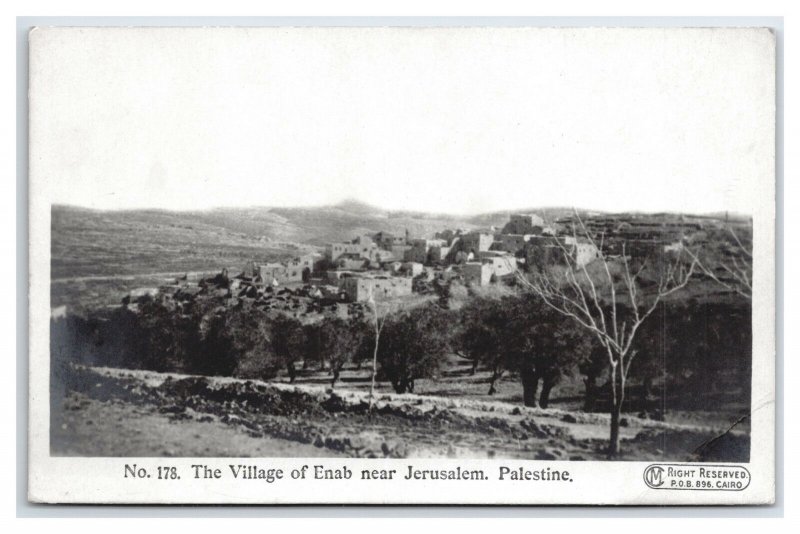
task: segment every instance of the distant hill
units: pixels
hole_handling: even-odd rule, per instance
[[[250,246],[271,243],[279,250],[284,243],[322,246],[330,242],[347,240],[366,232],[386,231],[401,234],[407,230],[412,237],[432,237],[435,232],[450,228],[471,228],[503,222],[507,215],[465,217],[384,210],[355,201],[346,201],[336,205],[305,208],[222,208],[203,211],[176,212],[156,210],[101,211],[65,206],[52,206],[52,227],[55,245],[79,244],[75,241],[92,236],[99,238],[115,235],[117,244],[125,244],[127,239],[163,244],[175,241],[183,243]]]
[[[224,208],[201,211],[177,212],[150,209],[117,211],[103,211],[67,206],[53,206],[51,212],[52,246],[51,251],[52,303],[118,302],[126,290],[144,285],[158,285],[178,273],[194,271],[216,272],[225,267],[234,270],[241,269],[247,261],[278,261],[312,251],[321,251],[324,244],[349,240],[361,234],[385,231],[401,235],[408,231],[411,237],[432,237],[437,232],[447,229],[503,228],[512,213],[537,213],[549,221],[573,214],[570,208],[534,208],[461,216],[381,209],[355,200],[348,200],[331,206],[287,208],[254,207],[250,208]],[[645,217],[674,218],[675,214],[650,214]],[[582,210],[582,216],[600,213]]]
[[[279,259],[310,250],[318,250],[327,243],[349,240],[358,235],[383,231],[402,235],[407,231],[411,237],[432,237],[436,232],[449,229],[503,228],[512,213],[536,212],[550,221],[572,214],[571,208],[535,208],[461,216],[381,209],[355,200],[347,200],[331,206],[286,208],[255,207],[247,208],[223,208],[201,211],[178,212],[159,210],[102,211],[66,206],[52,206],[52,265],[54,278],[212,269],[237,265],[249,260],[264,261]]]
[[[52,277],[56,279],[73,277],[130,275],[151,272],[167,272],[216,269],[226,266],[238,266],[249,260],[264,261],[278,260],[310,250],[318,250],[327,243],[352,239],[359,234],[385,231],[401,234],[407,230],[412,237],[432,237],[435,232],[450,228],[474,228],[502,222],[503,217],[460,218],[451,216],[387,211],[355,201],[346,201],[336,205],[306,208],[224,208],[202,211],[177,212],[158,210],[103,211],[66,206],[52,206]]]
[[[289,256],[304,250],[317,249],[328,243],[349,240],[358,235],[383,231],[402,235],[407,231],[411,237],[432,237],[437,232],[447,229],[503,228],[512,213],[534,212],[551,221],[573,213],[571,208],[533,208],[461,216],[410,211],[386,210],[354,200],[347,200],[334,205],[314,207],[276,208],[265,207],[233,208],[178,212],[152,209],[116,211],[103,211],[59,205],[52,207],[52,265],[54,278],[119,274],[138,274],[143,272],[205,269],[249,260],[266,261]]]

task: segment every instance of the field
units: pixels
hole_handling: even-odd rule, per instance
[[[273,242],[260,235],[238,232],[225,226],[210,224],[201,219],[172,213],[151,211],[121,212],[99,212],[75,208],[53,207],[52,214],[51,280],[51,307],[66,305],[72,308],[119,304],[123,296],[132,288],[155,286],[189,272],[218,272],[225,267],[241,269],[245,262],[255,260],[264,262],[284,259],[317,248],[293,243]]]

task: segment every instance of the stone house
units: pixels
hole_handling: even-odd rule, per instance
[[[369,267],[370,259],[363,258],[360,254],[346,253],[339,256],[335,261],[337,269],[350,270],[363,270]]]
[[[392,247],[401,246],[405,246],[409,244],[408,232],[407,230],[404,236],[397,236],[388,232],[380,231],[373,235],[372,238],[379,248],[387,250],[392,250]]]
[[[462,265],[462,274],[464,278],[464,282],[468,285],[472,285],[483,286],[487,285],[491,282],[491,278],[493,274],[491,265],[480,262],[468,262]]]
[[[377,300],[386,299],[404,296],[412,294],[412,279],[409,277],[405,277],[379,276],[353,276],[340,279],[340,288],[345,294],[348,301],[355,302],[363,302],[369,300],[370,296]]]
[[[459,245],[460,250],[467,252],[472,252],[476,253],[490,250],[491,245],[494,241],[494,235],[490,233],[478,232],[470,232],[460,236]]]
[[[265,264],[259,265],[260,278],[266,284],[270,284],[274,285],[276,283],[280,284],[302,282],[303,280],[303,268],[298,264],[292,264],[291,262],[287,264],[273,262]]]
[[[401,267],[402,271],[406,274],[406,276],[416,277],[423,273],[425,269],[423,264],[419,262],[404,262]]]
[[[597,247],[589,241],[584,239],[577,239],[572,236],[535,236],[530,239],[524,250],[525,261],[531,267],[542,268],[549,265],[562,265],[566,263],[565,252],[574,260],[577,267],[581,267],[595,260],[600,255]]]
[[[378,245],[368,236],[358,236],[350,242],[344,243],[334,243],[326,245],[326,256],[328,260],[333,261],[343,254],[356,254],[366,259],[375,260],[378,253]]]
[[[410,248],[404,253],[404,261],[416,262],[426,264],[436,261],[440,261],[443,257],[441,254],[441,248],[446,246],[447,242],[442,239],[415,239],[410,242]]]

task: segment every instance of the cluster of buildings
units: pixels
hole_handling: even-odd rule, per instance
[[[502,229],[468,230],[444,230],[429,238],[411,238],[408,232],[398,235],[383,231],[358,236],[349,241],[328,244],[323,253],[306,254],[283,262],[264,263],[248,262],[239,274],[229,277],[227,271],[198,280],[196,286],[187,285],[188,280],[177,281],[175,286],[167,289],[177,300],[199,294],[211,294],[232,300],[249,299],[267,308],[312,313],[334,304],[365,303],[371,300],[394,299],[429,290],[438,282],[457,279],[469,286],[484,286],[512,278],[519,269],[534,270],[571,261],[581,266],[590,263],[600,255],[599,245],[604,256],[650,254],[655,250],[666,251],[681,246],[686,235],[700,235],[703,225],[697,222],[678,219],[655,220],[651,217],[638,221],[635,216],[595,216],[579,222],[571,218],[560,219],[550,226],[537,214],[513,214]],[[139,295],[130,294],[130,299],[135,300]],[[575,232],[576,223],[582,226]]]
[[[297,258],[280,265],[289,268],[288,272],[271,264],[258,265],[248,261],[240,273],[230,276],[228,268],[214,274],[191,273],[158,287],[133,289],[121,302],[131,310],[139,309],[144,299],[154,299],[184,313],[191,310],[191,305],[199,300],[212,299],[228,308],[244,305],[271,313],[292,316],[304,321],[312,322],[323,316],[336,316],[344,319],[364,313],[364,305],[347,299],[345,294],[337,287],[302,282],[290,269],[300,263]]]
[[[501,230],[446,230],[436,233],[433,238],[411,238],[407,231],[401,236],[385,232],[359,236],[348,242],[327,244],[322,275],[328,284],[337,284],[348,299],[358,302],[373,298],[396,297],[410,294],[415,288],[414,280],[430,281],[443,277],[450,279],[458,276],[466,285],[483,286],[509,278],[524,264],[543,265],[564,260],[564,252],[570,254],[582,265],[597,258],[597,250],[589,240],[582,241],[572,236],[558,236],[556,230],[535,214],[514,214]]]
[[[689,235],[695,243],[703,242],[705,231],[719,221],[713,219],[666,214],[650,214],[646,215],[628,214],[604,214],[578,219],[575,215],[558,219],[556,223],[564,234],[590,234],[602,248],[602,252],[605,257],[613,259],[623,255],[634,258],[652,257],[659,254],[680,250]]]

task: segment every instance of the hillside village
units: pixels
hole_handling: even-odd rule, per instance
[[[142,298],[155,298],[178,305],[205,296],[223,298],[229,307],[245,303],[310,321],[323,314],[344,317],[363,315],[368,300],[400,300],[439,293],[451,284],[475,287],[512,282],[517,271],[530,271],[565,262],[564,254],[570,254],[578,265],[589,264],[599,256],[598,245],[606,257],[646,255],[678,249],[688,243],[696,244],[705,239],[704,229],[710,225],[708,221],[680,217],[594,216],[581,221],[567,216],[548,223],[538,214],[511,214],[504,227],[473,230],[447,229],[428,237],[413,237],[406,231],[402,236],[384,231],[356,236],[349,241],[326,244],[324,251],[305,254],[283,262],[261,263],[254,260],[239,268],[228,267],[213,275],[187,274],[166,285],[134,289],[123,300],[123,304],[134,309]]]
[[[110,395],[123,394],[112,406],[148,406],[153,418],[169,417],[169,430],[180,424],[221,424],[220,444],[243,429],[260,446],[272,439],[284,450],[351,455],[409,456],[431,447],[437,455],[461,454],[450,446],[461,442],[467,455],[497,454],[548,459],[606,458],[609,413],[612,398],[607,355],[575,324],[548,312],[536,297],[510,288],[536,272],[559,276],[563,264],[586,266],[585,273],[614,272],[647,258],[657,267],[636,281],[643,294],[651,290],[661,267],[690,254],[708,254],[712,271],[695,272],[695,283],[659,308],[637,335],[638,357],[628,384],[629,400],[619,424],[625,458],[667,457],[682,461],[696,454],[697,446],[724,434],[729,444],[701,455],[705,460],[748,461],[750,428],[743,418],[750,406],[750,300],[724,284],[727,268],[752,238],[748,220],[667,214],[558,214],[512,214],[466,228],[438,223],[416,236],[388,216],[384,227],[372,222],[318,247],[301,241],[279,262],[268,247],[242,247],[229,256],[211,249],[205,272],[172,271],[152,274],[153,284],[139,282],[111,295],[122,306],[103,304],[84,314],[60,306],[51,310],[52,381],[65,384],[66,397],[53,396],[54,427],[63,429],[55,441],[59,452],[77,447],[97,455],[96,427]],[[166,384],[164,390],[145,390],[132,373],[149,373]],[[210,454],[209,426],[194,427],[196,441]],[[291,403],[315,392],[289,411],[275,394],[285,390]],[[380,393],[374,419],[366,396],[373,388]],[[361,433],[380,437],[372,450],[361,445]],[[124,384],[112,379],[101,383],[95,373],[117,373]],[[484,406],[494,419],[474,418],[475,406]],[[445,407],[421,412],[419,399]],[[541,417],[564,428],[542,430]],[[687,430],[683,424],[698,421],[707,426]],[[395,431],[420,426],[419,435]],[[386,328],[375,333],[381,312]],[[343,405],[344,394],[354,398],[352,405]],[[442,438],[431,446],[429,435]]]

